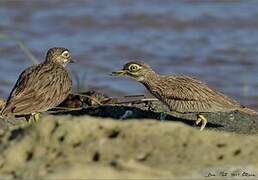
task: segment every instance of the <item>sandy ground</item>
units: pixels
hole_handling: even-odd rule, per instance
[[[96,118],[88,116],[75,117],[70,115],[64,116],[54,116],[48,115],[43,117],[39,123],[21,126],[7,130],[1,130],[0,137],[0,178],[36,179],[39,178],[50,179],[78,178],[82,179],[97,178],[121,179],[128,178],[132,179],[153,178],[193,178],[197,179],[218,178],[226,177],[229,178],[235,177],[239,178],[248,177],[248,179],[254,178],[258,178],[258,140],[257,135],[244,135],[220,131],[206,130],[202,132],[180,122],[174,122],[168,121],[162,122],[148,119],[116,120],[108,118]]]

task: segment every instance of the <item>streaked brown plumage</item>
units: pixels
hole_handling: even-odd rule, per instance
[[[180,75],[172,75],[168,76],[164,75],[160,75],[154,72],[150,66],[142,62],[138,61],[133,61],[124,65],[123,69],[115,72],[112,74],[118,75],[122,75],[127,76],[137,81],[142,83],[149,91],[152,94],[170,108],[170,110],[175,111],[181,113],[198,113],[198,114],[206,112],[228,112],[238,110],[253,115],[257,114],[253,109],[246,108],[233,99],[232,99],[221,93],[210,88],[204,83],[198,80],[188,76]],[[198,115],[196,123],[198,124],[201,120],[204,124],[201,129],[202,130],[206,123],[203,116],[199,117]]]
[[[70,55],[68,49],[60,47],[55,47],[48,50],[45,61],[40,64],[31,66],[22,72],[17,81],[13,89],[10,94],[5,107],[2,112],[2,115],[7,117],[12,116],[19,116],[28,115],[32,114],[46,111],[57,106],[68,96],[72,89],[72,82],[68,73],[65,69],[65,67],[68,63],[73,62]]]

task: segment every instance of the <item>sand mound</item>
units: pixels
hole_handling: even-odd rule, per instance
[[[207,178],[204,176],[209,176],[214,175],[218,178],[222,177],[222,173],[228,173],[226,177],[231,177],[235,172],[238,176],[249,175],[258,177],[258,140],[257,136],[240,135],[232,133],[210,131],[208,130],[201,132],[182,123],[178,122],[161,122],[153,120],[130,120],[122,121],[110,119],[96,118],[85,116],[78,117],[66,116],[45,116],[39,123],[29,126],[20,127],[10,130],[2,130],[0,137],[1,144],[0,145],[1,152],[0,159],[0,174],[1,178],[23,178],[27,179],[46,178],[82,178],[86,179],[91,178],[110,178],[114,179],[129,178],[153,178],[162,177],[166,178],[181,177]]]

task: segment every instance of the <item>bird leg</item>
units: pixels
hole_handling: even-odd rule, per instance
[[[37,122],[40,120],[40,113],[35,113],[33,116],[34,121]]]
[[[30,120],[31,115],[25,115],[24,117],[29,124]]]
[[[203,130],[207,123],[207,119],[201,114],[197,114],[197,119],[195,123],[197,126],[201,121],[202,124],[200,130],[201,132]]]
[[[32,114],[33,118],[32,120],[29,115],[29,119],[27,116],[27,118],[25,117],[29,124],[35,123],[39,121],[40,119],[40,113],[34,113]]]

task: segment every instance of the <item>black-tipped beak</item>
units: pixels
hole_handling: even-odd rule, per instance
[[[76,61],[72,59],[69,59],[69,63],[75,63]]]
[[[124,70],[120,70],[112,72],[111,76],[112,75],[115,76],[122,76],[126,74],[126,71]]]

